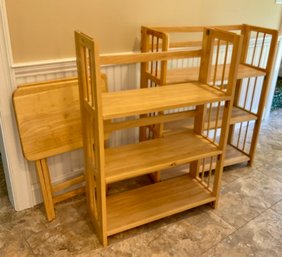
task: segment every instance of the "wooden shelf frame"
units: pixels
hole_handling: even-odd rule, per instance
[[[98,46],[91,37],[79,32],[75,32],[77,62],[79,78],[80,108],[81,113],[85,170],[86,191],[89,213],[99,238],[105,247],[108,242],[108,236],[203,204],[212,203],[213,207],[217,206],[219,197],[221,176],[228,133],[232,102],[234,97],[236,80],[235,75],[238,68],[242,41],[242,37],[233,33],[211,29],[206,29],[203,38],[205,44],[203,51],[206,59],[201,62],[199,82],[195,82],[169,85],[165,87],[146,88],[107,93],[102,93],[100,67],[101,63],[130,63],[152,61],[162,61],[172,58],[183,58],[180,56],[194,56],[197,51],[178,51],[171,53],[137,54],[113,56],[104,58],[99,55]],[[145,124],[161,124],[169,119],[177,120],[183,115],[158,115],[150,118],[147,114],[153,112],[160,114],[171,109],[190,106],[197,106],[190,116],[194,116],[194,127],[192,132],[186,132],[160,138],[156,137],[152,139],[134,144],[105,149],[104,144],[104,132],[133,126],[139,127]],[[191,163],[191,168],[189,176],[169,180],[121,193],[107,196],[106,191],[107,184],[150,173],[185,163]],[[230,68],[228,72],[228,84],[220,86],[208,84],[209,75],[212,71],[211,62],[214,50],[214,41],[222,39],[233,44]],[[203,130],[205,106],[207,104],[224,103],[220,137],[219,141],[205,134]],[[201,159],[211,158],[217,161],[214,173],[214,180],[209,183],[204,183],[200,176],[200,165]],[[112,123],[110,119],[140,115],[136,120],[128,120],[124,122]]]
[[[270,74],[272,69],[276,46],[278,38],[278,31],[271,29],[244,24],[238,25],[210,26],[211,27],[229,31],[233,31],[243,36],[243,42],[242,53],[238,69],[237,76],[238,81],[235,95],[234,108],[239,108],[246,111],[241,113],[242,116],[235,119],[231,122],[231,126],[229,138],[229,143],[234,145],[241,151],[250,157],[248,164],[252,165],[254,159],[257,141],[263,115],[263,111],[266,99],[270,81]],[[141,27],[141,52],[167,51],[173,51],[176,49],[196,49],[200,51],[204,44],[199,40],[194,40],[186,41],[182,38],[192,38],[203,33],[203,26],[187,26],[185,27]],[[149,87],[165,85],[173,83],[180,83],[192,81],[197,81],[199,77],[199,66],[184,68],[169,68],[167,60],[159,63],[152,62],[141,65],[141,83],[142,87]],[[141,140],[146,140],[148,133],[148,128],[143,127],[141,130]],[[182,35],[181,40],[176,42],[172,40],[174,34]],[[251,144],[249,148],[246,147],[246,138],[251,135]],[[254,102],[254,98],[259,94],[258,107],[256,108]],[[238,136],[234,133],[236,124],[240,127]],[[179,126],[175,131],[181,131],[182,126],[178,120],[177,125]],[[200,60],[204,54],[199,52],[197,59]],[[266,55],[266,61],[262,61],[262,55]],[[255,122],[254,128],[251,128],[250,122]],[[218,66],[217,70],[221,73],[222,67]],[[223,49],[226,44],[224,42],[220,44]],[[221,77],[216,75],[216,79],[220,81]],[[246,123],[247,130],[242,131]],[[264,51],[269,47],[268,54]],[[188,125],[184,123],[184,128]],[[262,78],[262,81],[257,78]]]

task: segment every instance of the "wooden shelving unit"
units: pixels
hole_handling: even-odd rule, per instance
[[[98,235],[103,245],[107,245],[109,236],[140,225],[192,208],[209,203],[215,208],[218,204],[221,176],[228,133],[232,102],[234,97],[236,80],[234,76],[238,67],[242,41],[242,37],[233,33],[212,29],[206,29],[203,38],[205,44],[204,48],[206,59],[201,62],[199,80],[195,82],[168,85],[164,87],[158,87],[102,93],[101,86],[100,64],[130,63],[166,60],[172,58],[193,57],[198,51],[178,51],[171,53],[137,54],[106,57],[100,56],[95,43],[92,38],[79,32],[75,32],[78,71],[79,77],[80,107],[82,119],[86,188],[89,213]],[[188,116],[194,116],[193,130],[161,137],[157,137],[141,142],[104,149],[104,131],[110,132],[118,129],[148,125],[162,124],[166,121],[183,119]],[[118,193],[106,195],[106,185],[187,163],[190,163],[190,175],[170,179],[154,184]],[[210,62],[215,50],[214,43],[222,38],[230,45],[232,52],[227,78],[228,82],[223,85],[208,85],[209,76],[213,71]],[[206,104],[219,107],[224,103],[220,133],[216,138],[205,133],[203,126],[205,109]],[[204,159],[215,161],[214,173],[210,168],[208,174],[208,179],[200,176],[201,163]],[[166,115],[161,114],[170,109],[190,106],[196,106],[194,110],[183,115],[176,114]],[[117,121],[119,117],[135,117],[135,120]],[[218,124],[219,116],[217,114],[215,123]],[[155,112],[154,116],[147,115]]]
[[[269,80],[278,37],[278,31],[270,29],[247,25],[233,25],[229,26],[212,26],[212,27],[235,32],[243,36],[243,44],[240,62],[237,73],[237,83],[233,108],[230,122],[231,126],[228,143],[232,148],[228,147],[227,149],[232,149],[232,154],[226,153],[226,157],[225,166],[231,165],[247,161],[249,165],[253,164],[258,136],[263,114],[264,107],[269,85]],[[141,52],[150,52],[173,51],[176,49],[202,49],[202,45],[201,41],[197,40],[184,41],[183,38],[196,38],[203,33],[203,27],[142,27]],[[194,60],[190,61],[190,65],[179,67],[167,61],[146,63],[141,66],[141,85],[145,88],[185,82],[197,81],[199,77],[199,64],[204,57],[203,52],[199,52],[198,56],[195,56]],[[154,133],[166,135],[179,132],[192,127],[193,120],[189,119],[164,124],[164,130],[160,126],[158,132],[148,132],[148,127],[141,128],[140,135],[140,139],[145,140],[152,137]],[[215,67],[211,64],[212,68],[208,83],[215,81],[221,81],[226,80],[225,75],[221,76],[224,67],[220,64]],[[219,63],[224,59],[219,55],[226,50],[226,44],[222,41],[217,44],[219,56]],[[175,34],[182,36],[180,41],[172,41]],[[224,68],[227,72],[229,68],[227,64]],[[182,63],[185,63],[186,59],[182,59]],[[214,121],[214,113],[212,119]]]

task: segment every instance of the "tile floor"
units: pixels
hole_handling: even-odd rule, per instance
[[[56,207],[57,219],[50,223],[46,221],[42,205],[16,213],[10,205],[6,195],[6,191],[0,174],[0,256],[24,257],[41,256],[75,256],[86,257],[95,256],[128,257],[132,256],[153,257],[166,257],[170,256],[185,257],[194,256],[211,257],[215,256],[230,257],[242,257],[246,256],[267,257],[282,256],[282,109],[273,112],[269,123],[262,126],[256,159],[252,168],[241,165],[228,168],[223,175],[222,191],[219,208],[214,210],[207,206],[193,209],[111,237],[107,248],[103,248],[99,243],[87,216],[85,201],[83,197],[70,200]]]

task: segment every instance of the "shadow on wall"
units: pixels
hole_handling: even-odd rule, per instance
[[[2,157],[0,152],[0,197],[6,196],[8,195],[7,190],[5,178],[4,171],[2,163]]]

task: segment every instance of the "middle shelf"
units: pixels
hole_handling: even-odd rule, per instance
[[[109,148],[105,150],[105,179],[106,183],[110,183],[145,174],[178,165],[188,163],[195,160],[218,155],[223,152],[217,146],[206,139],[203,136],[195,134],[191,132],[184,132],[169,136],[141,142],[137,144],[131,144],[113,148]]]
[[[103,119],[106,120],[154,112],[162,111],[170,109],[204,104],[208,102],[213,102],[230,100],[232,98],[214,87],[198,82],[189,82],[191,83],[174,84],[162,87],[158,87],[137,89],[114,92],[104,93],[102,95],[102,99]]]
[[[193,127],[193,119],[185,119],[183,120],[182,120],[170,122],[165,123],[164,130],[164,135],[168,135],[177,133],[182,132],[188,129],[192,129]],[[230,121],[230,125],[234,124],[247,121],[256,120],[257,116],[254,114],[242,108],[235,106],[233,106]],[[210,128],[214,128],[215,124],[216,118],[217,107],[213,107],[211,111],[210,126]],[[222,123],[222,119],[218,119],[218,127],[220,127]],[[219,112],[222,113],[223,111],[223,107],[225,106],[220,106],[220,108]],[[207,129],[208,123],[206,120],[204,127]],[[207,112],[209,111],[207,108]]]
[[[167,70],[166,79],[166,83],[169,84],[181,83],[186,82],[197,81],[199,76],[199,67],[190,67],[186,68],[177,68],[169,69]],[[241,79],[250,77],[265,76],[266,73],[263,70],[253,66],[245,64],[239,64],[238,68],[237,79]],[[217,68],[216,76],[216,80],[221,81],[222,79],[222,75],[223,65],[218,65]],[[226,70],[230,69],[229,65],[226,65]],[[213,65],[211,74],[213,74],[214,69],[215,69]],[[214,79],[211,75],[210,79],[212,80]],[[226,77],[223,78],[226,79]]]

